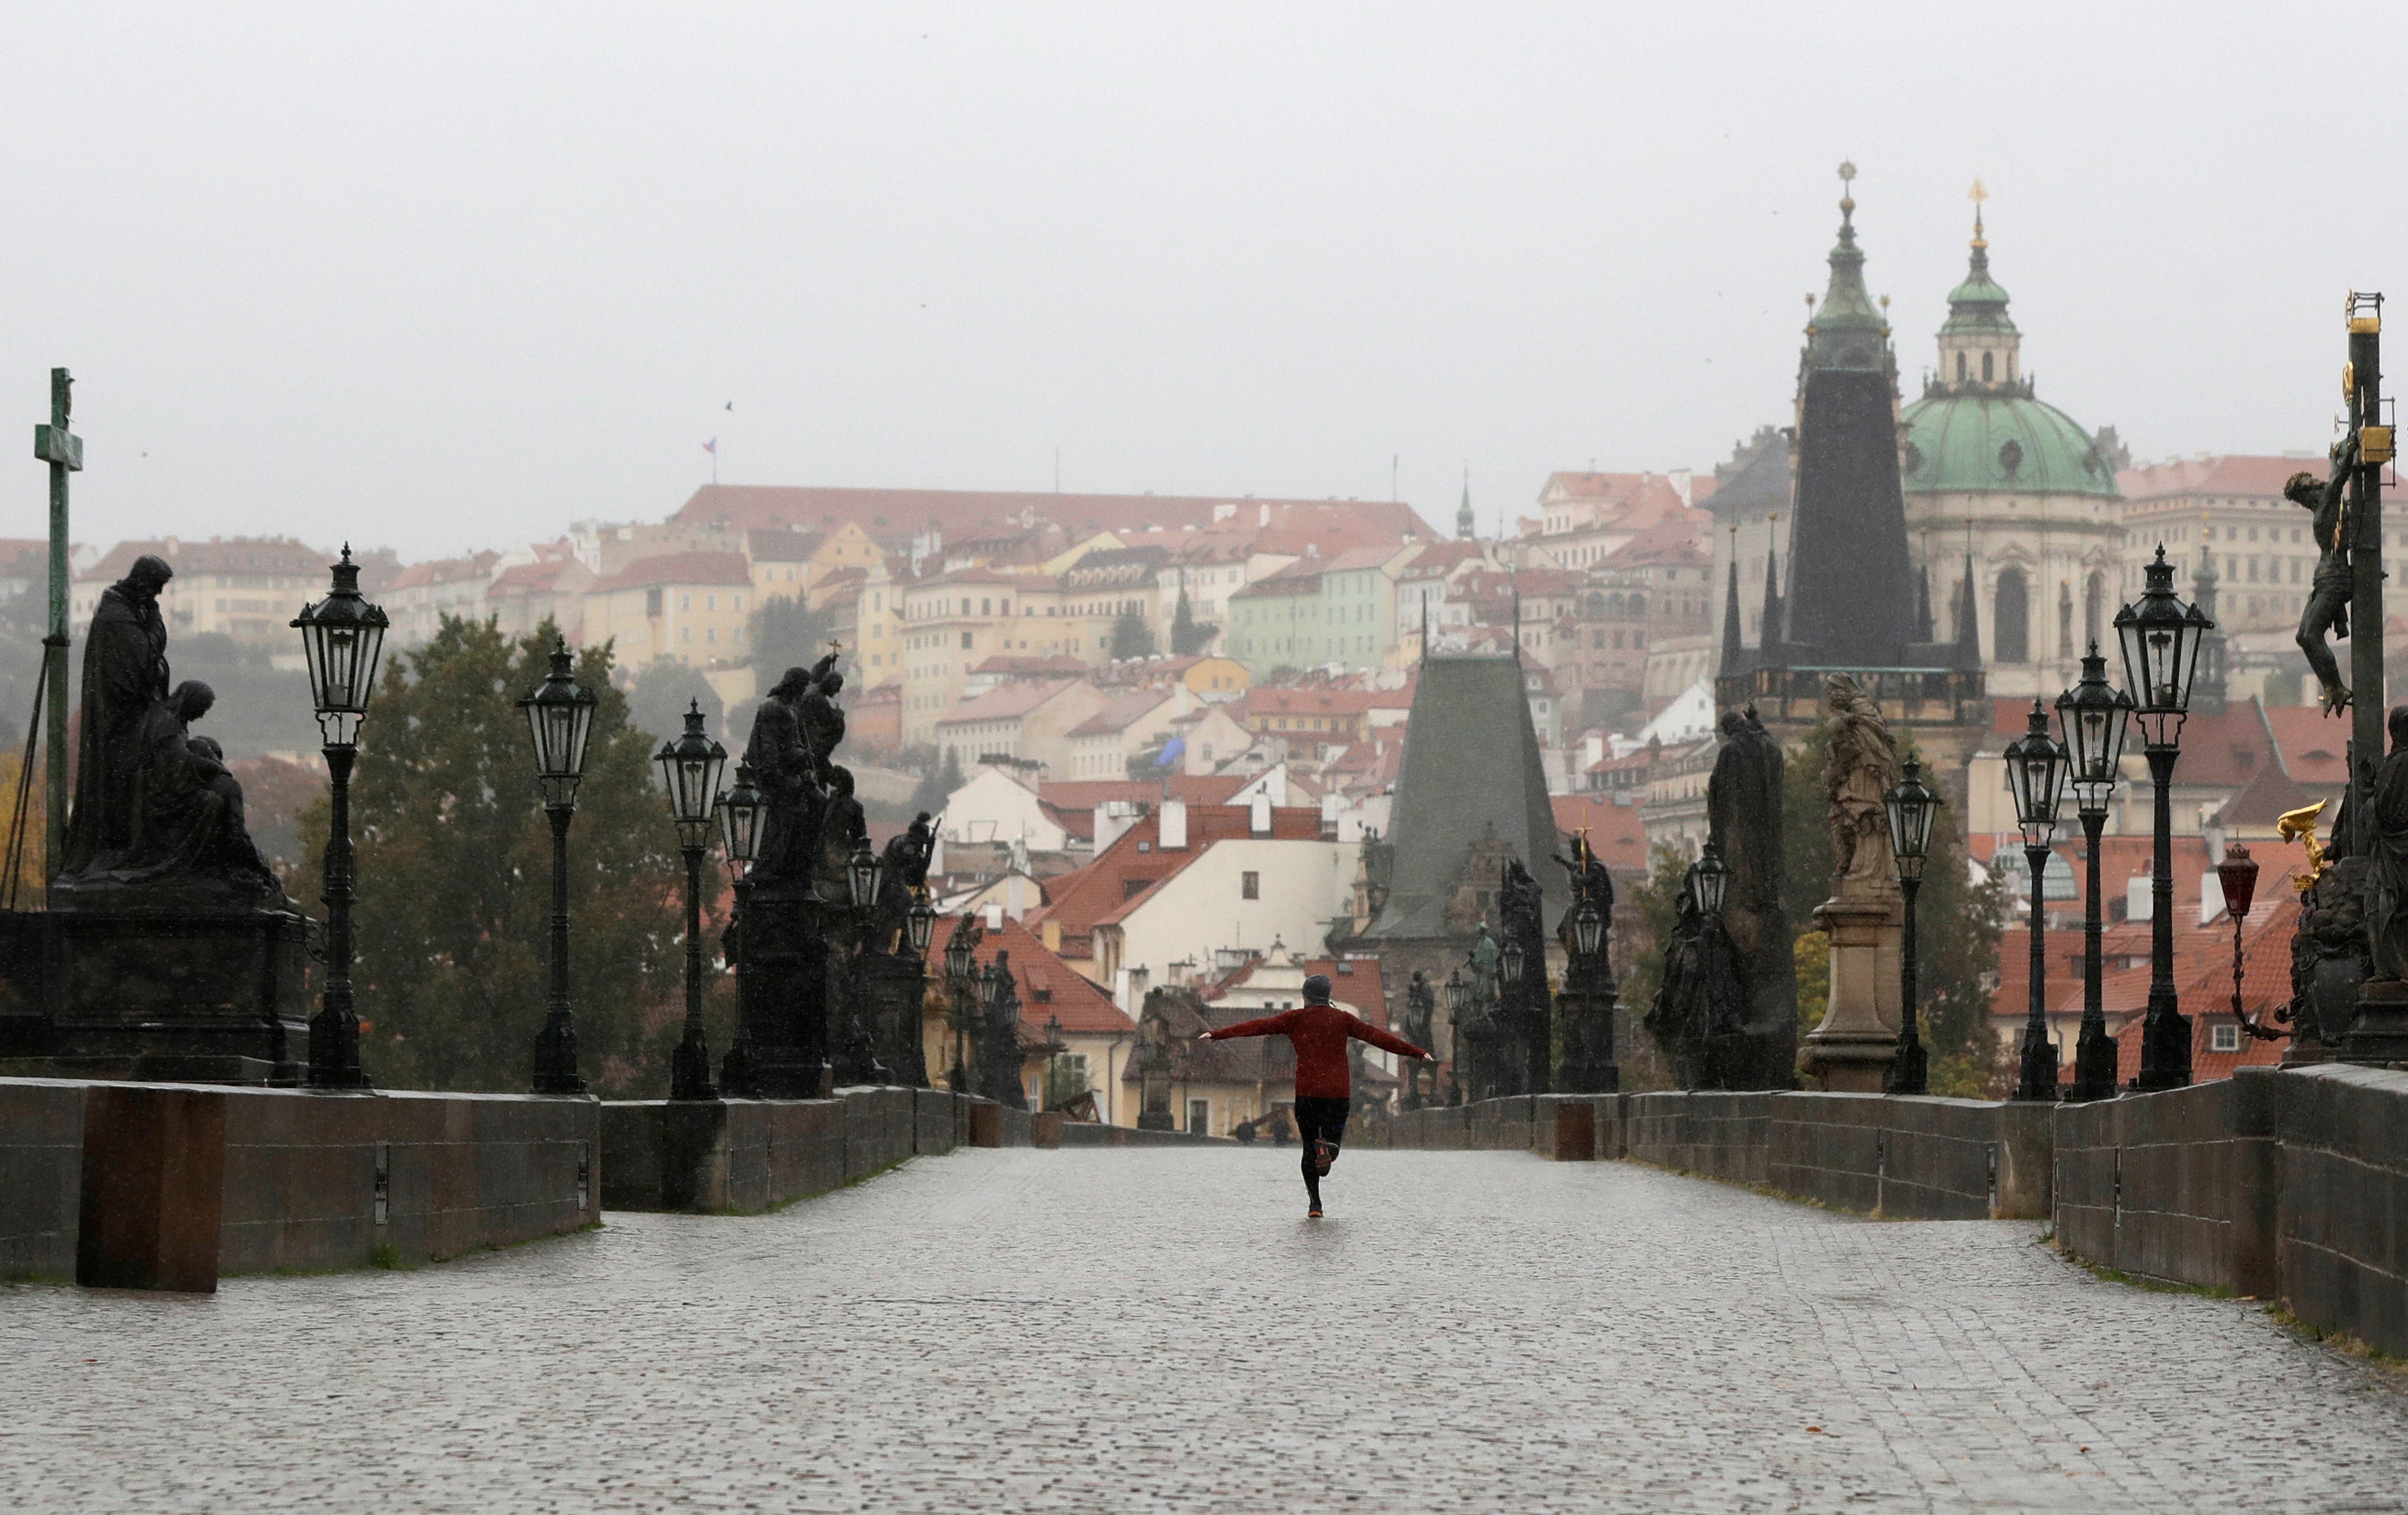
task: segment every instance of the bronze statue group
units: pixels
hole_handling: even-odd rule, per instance
[[[226,766],[220,743],[191,729],[214,706],[215,691],[200,680],[170,685],[166,631],[157,599],[174,574],[163,558],[146,555],[136,559],[123,578],[102,593],[93,619],[84,655],[75,798],[54,890],[70,897],[132,888],[153,892],[166,888],[236,904],[285,905],[283,890],[249,837],[241,788]]]

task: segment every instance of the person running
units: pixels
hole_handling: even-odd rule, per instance
[[[1379,1029],[1330,1003],[1331,984],[1327,976],[1314,974],[1303,981],[1304,1005],[1285,1012],[1199,1033],[1198,1042],[1281,1034],[1290,1039],[1296,1060],[1294,1112],[1302,1144],[1301,1172],[1309,1195],[1308,1219],[1323,1216],[1319,1182],[1339,1155],[1351,1101],[1351,1075],[1346,1044],[1353,1038],[1407,1058],[1429,1060],[1432,1054],[1404,1039]]]

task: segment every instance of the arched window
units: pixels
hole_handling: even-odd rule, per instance
[[[2022,663],[2029,660],[2028,613],[2028,595],[2025,578],[2019,570],[2008,569],[2000,575],[1995,591],[1993,637],[1997,660],[2002,663]]]
[[[2073,607],[2070,584],[2061,582],[2058,604],[2058,642],[2056,655],[2061,659],[2068,656],[2072,641]]]
[[[2086,584],[2084,613],[2086,644],[2101,642],[2103,630],[2103,604],[2105,594],[2103,574],[2095,570],[2089,574]]]
[[[1982,381],[1986,383],[1993,380],[1993,370],[1994,354],[1985,350],[1982,356]]]

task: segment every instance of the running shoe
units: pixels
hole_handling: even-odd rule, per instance
[[[1337,1144],[1325,1140],[1316,1140],[1316,1150],[1315,1157],[1317,1173],[1322,1176],[1327,1176],[1338,1151]]]
[[[1323,1209],[1317,1202],[1310,1205],[1308,1212],[1308,1219],[1323,1219]]]

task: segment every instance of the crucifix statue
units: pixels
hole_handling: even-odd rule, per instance
[[[2349,638],[2352,567],[2346,527],[2344,493],[2358,462],[2355,431],[2331,448],[2332,469],[2323,482],[2304,470],[2292,475],[2283,488],[2285,498],[2313,512],[2312,534],[2319,552],[2310,594],[2295,639],[2320,681],[2323,710],[2329,714],[2350,703],[2351,696],[2325,637]]]
[[[46,823],[45,878],[57,871],[64,856],[68,808],[67,689],[69,520],[67,474],[82,468],[82,440],[69,430],[72,380],[68,368],[51,369],[51,421],[36,428],[35,455],[50,467],[49,613],[43,668],[47,712],[37,712],[36,719],[46,719]]]

